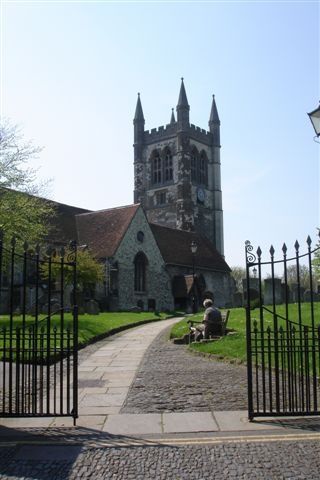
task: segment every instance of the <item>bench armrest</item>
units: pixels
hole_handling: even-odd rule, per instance
[[[195,324],[199,324],[203,323],[202,321],[188,320],[187,322],[189,325],[189,327],[192,327],[194,323]]]

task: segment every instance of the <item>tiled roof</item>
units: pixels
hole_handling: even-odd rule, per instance
[[[215,248],[214,248],[209,240],[195,233],[170,228],[154,224],[150,224],[151,228],[160,250],[166,264],[192,266],[193,260],[190,246],[192,241],[195,241],[198,247],[195,257],[195,266],[205,268],[216,271],[226,272],[230,272],[231,270],[223,258]]]
[[[61,244],[66,244],[73,240],[77,240],[77,232],[75,216],[81,214],[86,213],[91,211],[88,210],[59,203],[55,202],[50,202],[53,206],[55,210],[55,215],[50,222],[51,226],[48,236],[48,241],[51,242]]]
[[[120,207],[83,214],[76,216],[76,222],[78,233],[78,238],[79,244],[87,244],[93,254],[97,258],[105,258],[112,257],[115,253],[123,237],[133,218],[140,206],[140,203],[128,206]]]

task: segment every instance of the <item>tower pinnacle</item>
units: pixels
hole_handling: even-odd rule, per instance
[[[184,84],[184,80],[182,76],[181,80],[181,84],[178,102],[177,109],[177,110],[180,108],[185,108],[189,110],[190,110],[190,108],[188,102]]]
[[[178,102],[176,109],[177,111],[177,116],[178,128],[183,130],[188,127],[189,127],[189,112],[190,108],[188,102],[184,84],[183,77],[181,79],[181,84]]]
[[[220,125],[220,122],[218,113],[215,101],[215,96],[213,95],[211,110],[209,121],[209,127],[211,127],[211,125],[216,124]]]
[[[145,122],[141,103],[140,97],[140,93],[138,93],[138,97],[136,107],[134,121],[134,123],[140,121]]]
[[[175,122],[174,108],[172,108],[171,118],[170,120],[170,124],[174,124]]]

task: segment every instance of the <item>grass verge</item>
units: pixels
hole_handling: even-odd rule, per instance
[[[189,348],[193,351],[200,352],[207,354],[217,355],[227,359],[237,359],[242,362],[246,361],[246,314],[244,308],[235,308],[230,310],[230,314],[228,324],[228,329],[232,333],[212,343],[192,343]],[[190,319],[198,321],[203,318],[203,312],[190,316],[175,324],[171,330],[170,338],[175,338],[180,337],[189,332],[189,328],[187,322]],[[301,304],[301,317],[303,325],[311,325],[311,308],[310,303],[305,303]],[[298,323],[299,315],[299,308],[297,304],[289,304],[289,319]],[[264,319],[265,330],[269,325],[272,329],[273,321],[273,317],[271,313],[265,312]],[[314,303],[314,317],[318,326],[320,322],[320,303]],[[277,305],[277,314],[285,317],[285,305]],[[252,311],[251,319],[259,320],[259,310],[257,309]],[[279,320],[279,327],[286,322]]]
[[[121,331],[145,323],[162,320],[167,318],[174,317],[174,313],[133,312],[106,312],[95,316],[87,314],[79,316],[78,325],[78,340],[79,348],[83,348],[84,346]],[[6,315],[0,315],[0,334],[6,328],[7,334],[6,348],[8,349],[8,331],[10,324],[10,318]],[[57,337],[59,340],[60,326],[60,316],[56,315],[51,317],[50,327],[52,333],[57,328]],[[73,319],[72,314],[68,313],[64,315],[64,327],[72,329]],[[13,316],[13,326],[14,332],[17,328],[22,327],[23,320],[22,316]],[[36,322],[34,316],[27,316],[25,320],[27,329]],[[3,335],[0,335],[0,353],[3,349]],[[41,329],[41,325],[46,326],[46,322],[40,323],[44,316],[41,316],[38,321]],[[46,337],[44,334],[44,351],[46,348]],[[51,336],[51,348],[53,348],[53,336]]]

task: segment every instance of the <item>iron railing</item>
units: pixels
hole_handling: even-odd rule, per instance
[[[21,249],[14,239],[8,249],[3,246],[3,237],[0,238],[0,412],[0,417],[53,416],[73,416],[74,422],[78,415],[78,313],[76,293],[76,257],[77,251],[75,242],[71,243],[68,251],[48,249],[45,254],[37,247],[31,252],[26,242]],[[66,305],[65,293],[67,288],[71,289],[72,297],[70,303]],[[46,297],[46,304],[40,303],[40,299]]]
[[[315,290],[315,281],[313,267],[313,256],[320,248],[311,249],[311,238],[307,237],[308,253],[301,255],[299,251],[299,243],[295,242],[295,256],[287,259],[287,246],[283,245],[283,259],[274,260],[274,248],[270,247],[270,261],[262,262],[262,250],[258,248],[256,254],[253,253],[253,248],[250,242],[246,242],[246,261],[247,279],[246,283],[247,361],[248,395],[248,413],[249,419],[260,416],[277,416],[320,415],[320,309],[316,308],[315,302],[320,300],[320,296]],[[304,273],[304,283],[308,282],[308,292],[303,293],[302,272]],[[293,270],[295,282],[289,281],[288,276]],[[268,274],[267,285],[263,277]]]

